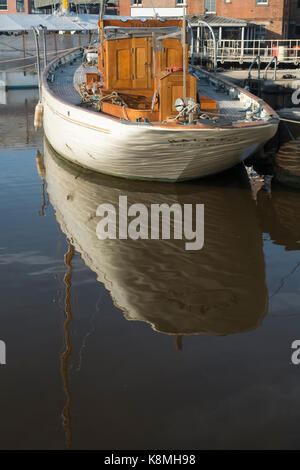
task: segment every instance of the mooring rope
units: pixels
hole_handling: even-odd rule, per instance
[[[126,102],[123,99],[117,92],[113,91],[111,94],[101,97],[97,102],[97,109],[100,110],[101,110],[101,108],[102,102],[111,100],[112,104],[115,104],[121,106],[127,106]]]
[[[300,119],[299,121],[287,119],[285,118],[280,117],[278,118],[282,121],[298,124],[300,124]]]
[[[1,69],[1,64],[3,63],[7,63],[11,61],[29,60],[36,59],[36,55],[31,57],[21,58],[0,61],[0,71],[5,71],[5,72],[27,68],[34,67],[36,66],[36,60],[29,64],[19,65],[18,66],[4,69]],[[71,51],[76,49],[78,48],[72,48],[68,49],[62,50],[57,51],[57,53],[55,51],[47,53],[47,57],[50,56],[57,54],[57,56],[52,59],[59,58],[63,53]]]
[[[0,64],[4,63],[13,62],[24,60],[29,60],[36,59],[37,56],[35,55],[29,55],[29,56],[13,58],[11,59],[6,59],[0,60]],[[47,56],[49,55],[53,55],[57,54],[58,55],[62,53],[70,51],[74,49],[77,49],[77,47],[71,47],[73,48],[64,49],[60,49],[56,51],[49,51],[47,52]]]
[[[123,115],[125,120],[129,120],[126,109],[128,106],[126,102],[124,100],[117,92],[113,92],[110,94],[102,97],[98,100],[94,102],[93,96],[88,93],[85,86],[85,83],[80,83],[78,89],[82,99],[86,104],[91,105],[96,109],[101,112],[101,106],[104,101],[111,101],[111,103],[119,106],[122,107]]]

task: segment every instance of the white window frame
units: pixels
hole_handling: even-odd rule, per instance
[[[209,14],[209,13],[212,14],[216,14],[216,0],[208,0],[210,5],[211,5],[213,1],[215,6],[214,10],[208,9],[206,11],[206,0],[205,0],[204,4],[205,8],[205,12]]]

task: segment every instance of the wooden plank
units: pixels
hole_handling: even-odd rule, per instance
[[[160,81],[161,86],[160,99],[160,111],[159,120],[162,121],[169,117],[171,115],[177,112],[174,105],[177,98],[183,98],[182,94],[183,92],[183,71],[179,71],[170,74],[164,77]],[[186,86],[187,96],[197,101],[197,79],[193,76],[187,73],[187,81]]]
[[[106,72],[106,87],[112,89],[132,88],[131,48],[131,39],[119,39],[121,40],[109,41],[106,42],[106,62],[105,66]]]

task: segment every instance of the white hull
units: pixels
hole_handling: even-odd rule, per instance
[[[44,128],[46,136],[55,150],[65,158],[81,166],[103,173],[128,178],[157,180],[174,182],[193,179],[221,172],[239,163],[260,149],[270,139],[275,135],[278,125],[278,120],[274,120],[257,125],[216,128],[185,128],[173,129],[142,124],[130,123],[70,104],[55,96],[48,86],[44,76],[43,93],[44,115]]]

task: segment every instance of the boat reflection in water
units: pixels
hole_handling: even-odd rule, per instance
[[[126,319],[147,322],[156,331],[172,335],[196,335],[203,334],[224,335],[243,332],[257,328],[266,314],[267,306],[267,291],[265,281],[265,269],[261,234],[250,190],[227,186],[205,181],[177,185],[128,181],[95,174],[72,166],[59,158],[46,141],[45,146],[45,162],[48,196],[55,210],[57,221],[68,239],[79,253],[87,266],[96,273],[98,279],[109,290],[115,305],[122,310]],[[97,238],[96,228],[100,218],[96,216],[97,207],[104,203],[113,204],[117,209],[120,195],[127,195],[129,205],[142,202],[149,210],[150,204],[205,204],[205,247],[199,251],[185,251],[185,240],[101,240]]]

